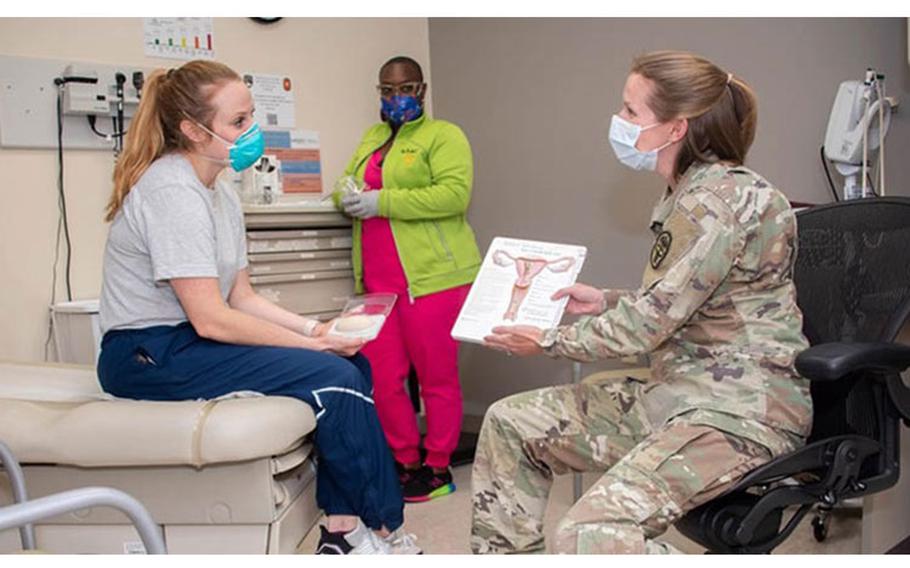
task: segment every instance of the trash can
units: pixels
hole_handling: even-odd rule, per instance
[[[101,333],[98,298],[57,303],[51,306],[51,313],[54,344],[58,362],[95,365],[100,351]]]

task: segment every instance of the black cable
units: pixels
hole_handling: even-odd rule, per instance
[[[93,133],[100,137],[107,139],[109,139],[114,135],[107,134],[99,131],[96,127],[96,115],[88,115],[87,120],[91,129]]]
[[[87,119],[90,127],[93,133],[100,137],[107,139],[111,139],[125,136],[128,131],[121,133],[114,133],[110,134],[99,131],[96,127],[96,115],[87,115]]]
[[[866,177],[870,188],[873,195],[877,197],[878,197],[878,194],[873,184],[873,182],[870,174],[868,170],[867,169]]]
[[[58,219],[55,241],[55,256],[53,265],[51,295],[51,307],[56,303],[57,268],[59,259],[59,253],[62,222],[62,215]],[[51,314],[48,323],[48,332],[44,347],[44,357],[45,361],[49,361],[48,354],[48,348],[52,338],[53,328],[53,318]]]
[[[63,90],[58,83],[57,109],[58,161],[58,189],[59,199],[58,203],[63,221],[64,233],[67,250],[65,276],[68,300],[72,302],[72,291],[70,278],[71,266],[72,248],[68,225],[68,219],[66,207],[66,200],[64,188],[63,133],[63,121],[62,104]]]
[[[825,147],[823,144],[820,148],[820,156],[824,171],[826,175],[829,185],[831,191],[834,197],[834,201],[837,202],[841,200],[836,190],[828,168],[827,161],[824,152]]]

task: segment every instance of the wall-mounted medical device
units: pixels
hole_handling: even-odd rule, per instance
[[[56,148],[58,144],[57,119],[57,96],[61,94],[61,113],[63,117],[63,146],[67,149],[87,149],[116,150],[123,137],[118,135],[128,130],[128,122],[137,109],[145,79],[152,70],[135,66],[7,56],[0,56],[0,147],[15,148]]]
[[[843,199],[850,199],[884,194],[884,141],[889,128],[892,109],[897,106],[897,100],[885,95],[885,76],[869,68],[863,81],[845,81],[840,84],[829,118],[824,143],[824,156],[834,164],[837,171],[844,176]],[[870,182],[870,172],[877,156],[879,161],[879,186],[876,190]]]
[[[88,115],[107,114],[110,110],[110,103],[107,98],[107,91],[106,86],[99,82],[97,71],[90,69],[80,69],[76,66],[70,65],[64,71],[60,85],[63,92],[63,115]]]

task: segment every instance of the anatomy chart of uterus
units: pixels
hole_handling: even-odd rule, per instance
[[[535,279],[542,271],[547,270],[554,273],[568,272],[574,265],[576,261],[574,257],[563,257],[550,260],[538,257],[513,256],[503,249],[497,249],[493,255],[493,261],[497,266],[506,267],[514,266],[517,276],[512,288],[510,301],[503,317],[504,320],[513,321],[517,319],[518,313],[523,302],[528,295]]]

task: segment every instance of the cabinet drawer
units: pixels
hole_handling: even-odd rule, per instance
[[[334,226],[345,227],[351,225],[351,220],[340,213],[334,211],[322,212],[284,212],[278,211],[246,212],[244,218],[246,227],[250,229],[265,229],[287,227],[319,227]]]
[[[294,274],[251,276],[250,280],[253,287],[260,295],[286,309],[299,314],[312,314],[340,310],[354,293],[353,271],[348,270]]]
[[[340,250],[279,253],[258,253],[249,255],[249,273],[253,276],[277,274],[308,273],[323,271],[352,270],[351,252],[348,248]]]
[[[253,231],[247,231],[248,253],[305,251],[343,249],[350,249],[352,245],[352,231],[348,229],[316,229],[312,230]]]

